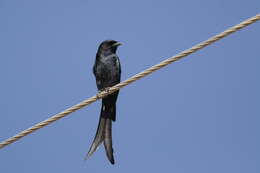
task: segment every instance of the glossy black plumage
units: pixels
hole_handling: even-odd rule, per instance
[[[119,42],[112,40],[106,40],[101,43],[97,51],[95,63],[93,68],[93,72],[96,78],[96,84],[99,91],[105,90],[107,88],[115,85],[120,82],[121,74],[121,68],[119,58],[116,54],[117,47],[121,44]],[[87,155],[88,158],[95,152],[99,145],[103,142],[106,152],[106,154],[111,164],[115,163],[113,154],[112,139],[112,121],[116,121],[116,103],[119,91],[111,94],[102,99],[102,104],[99,123],[95,137],[95,138]]]

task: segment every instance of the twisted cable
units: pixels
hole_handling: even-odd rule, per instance
[[[12,137],[11,137],[0,143],[0,148],[2,148],[8,145],[37,130],[52,123],[53,122],[58,120],[94,102],[130,84],[133,82],[138,80],[165,66],[170,64],[199,50],[235,32],[259,20],[260,20],[260,14],[257,14],[257,15],[246,20],[228,29],[223,32],[212,37],[207,40],[196,45],[180,53],[161,62],[139,73],[120,83],[110,88],[108,89],[110,90],[103,91],[67,109],[41,122],[19,133]]]

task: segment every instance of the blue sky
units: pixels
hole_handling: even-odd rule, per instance
[[[117,107],[117,122],[113,124],[113,135],[116,164],[113,166],[108,162],[102,146],[88,161],[83,160],[90,146],[96,130],[100,108],[100,102],[95,103],[72,114],[0,150],[0,170],[6,173],[55,172],[71,173],[102,172],[144,172],[213,173],[256,173],[260,172],[260,141],[259,130],[260,114],[259,45],[260,23],[258,22],[212,45],[122,89],[119,96]],[[54,1],[16,0],[11,1],[0,0],[0,64],[1,94],[0,105],[1,111],[0,140],[3,140],[95,94],[96,87],[92,69],[97,48],[100,42],[106,39],[115,39],[124,43],[117,52],[121,59],[122,71],[122,79],[125,79],[222,31],[260,12],[260,1],[225,0],[211,1],[204,0],[192,1],[185,0],[179,1],[166,0],[162,1],[127,1],[113,0],[107,1],[95,0],[58,0]]]

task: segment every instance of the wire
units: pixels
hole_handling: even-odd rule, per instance
[[[196,45],[180,53],[161,62],[141,72],[122,82],[110,88],[108,89],[110,90],[103,91],[81,102],[80,103],[69,108],[64,111],[57,114],[31,127],[19,133],[12,137],[11,137],[0,143],[0,148],[2,148],[12,143],[33,132],[43,127],[48,125],[53,122],[58,120],[68,115],[73,112],[82,108],[118,90],[126,86],[139,79],[140,79],[165,66],[199,50],[235,32],[259,20],[260,20],[260,14],[257,14],[257,15],[246,20],[241,23],[234,26],[228,29],[223,32],[212,37],[207,40]]]

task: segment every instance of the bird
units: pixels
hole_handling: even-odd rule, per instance
[[[119,58],[116,53],[117,49],[121,44],[120,42],[113,40],[104,40],[99,46],[97,51],[96,56],[95,62],[93,67],[93,71],[96,81],[97,88],[99,92],[106,90],[115,85],[120,83],[121,77],[121,67]],[[112,139],[112,121],[116,121],[116,103],[119,91],[117,91],[107,96],[102,99],[102,104],[100,114],[99,122],[95,136],[91,146],[87,154],[86,159],[90,157],[97,149],[103,142],[105,149],[107,157],[111,164],[115,164],[113,152]]]

